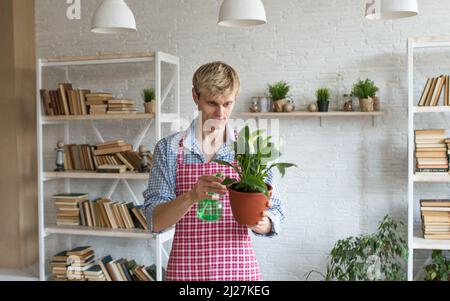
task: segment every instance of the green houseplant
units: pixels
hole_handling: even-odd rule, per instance
[[[404,224],[395,222],[389,215],[386,215],[380,224],[376,233],[343,239],[336,242],[330,254],[330,260],[327,266],[326,276],[318,272],[328,281],[391,281],[402,281],[406,280],[406,275],[404,267],[408,258],[408,247],[405,237]],[[313,273],[317,271],[310,271],[307,278]]]
[[[446,258],[443,254],[443,250],[433,250],[432,255],[432,263],[424,267],[426,274],[425,281],[450,281],[450,259]]]
[[[330,91],[328,88],[319,88],[316,92],[317,101],[319,112],[328,112],[329,105]]]
[[[237,222],[244,225],[254,226],[261,219],[263,211],[267,209],[272,187],[264,182],[272,168],[277,168],[283,178],[287,168],[297,165],[288,163],[273,163],[274,160],[278,159],[281,155],[278,149],[270,142],[271,136],[265,137],[263,134],[264,130],[258,130],[251,133],[249,126],[245,126],[240,132],[235,143],[233,145],[237,166],[225,161],[215,160],[214,162],[233,168],[239,176],[239,179],[227,178],[221,184],[228,186],[230,197],[230,202],[233,214]]]
[[[145,88],[147,89],[143,89],[142,94],[143,100],[144,98],[144,103],[145,113],[155,113],[155,106],[156,102],[155,97],[155,90],[152,88]]]
[[[353,89],[352,94],[357,97],[359,98],[361,111],[366,112],[372,112],[374,109],[374,98],[379,89],[374,83],[371,79],[367,79],[363,81],[362,80],[358,80],[353,87]]]
[[[286,99],[288,94],[290,90],[290,85],[288,84],[284,81],[280,81],[268,86],[268,93],[272,100],[274,104],[274,111],[277,112],[283,112],[283,108],[287,101]]]

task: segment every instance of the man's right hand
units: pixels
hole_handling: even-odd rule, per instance
[[[209,176],[201,176],[190,192],[189,192],[193,202],[195,203],[205,199],[209,197],[209,198],[213,197],[208,194],[211,193],[216,193],[220,195],[223,195],[227,193],[227,189],[226,186],[219,184],[224,181],[223,177]]]

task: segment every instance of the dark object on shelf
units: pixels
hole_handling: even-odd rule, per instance
[[[329,105],[329,101],[317,101],[319,112],[328,112]]]
[[[147,173],[151,170],[150,169],[148,165],[148,160],[147,160],[149,152],[148,151],[146,146],[145,145],[141,145],[139,148],[139,151],[141,159],[139,170],[140,173]]]
[[[57,146],[56,150],[55,148],[56,153],[57,151],[55,165],[56,163],[56,169],[53,171],[59,172],[63,172],[65,171],[64,160],[64,144],[62,141],[58,141]]]

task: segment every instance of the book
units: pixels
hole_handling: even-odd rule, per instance
[[[438,105],[445,81],[445,77],[442,75],[439,77],[438,77],[433,95],[432,94],[431,106],[436,106]]]
[[[76,255],[81,256],[91,251],[93,251],[92,250],[91,246],[79,246],[81,247],[77,247],[69,251],[67,251],[67,255],[69,256],[72,255]]]
[[[436,199],[432,200],[424,199],[420,201],[421,206],[426,207],[443,207],[450,206],[450,199]]]
[[[107,255],[99,260],[99,265],[103,272],[107,281],[112,281],[112,280],[111,276],[107,267],[107,264],[113,260],[111,256],[112,255]]]
[[[68,91],[73,90],[72,85],[73,84],[67,83],[62,83],[60,84],[59,85],[59,94],[61,98],[63,106],[63,109],[64,115],[70,115],[70,112],[68,100]]]
[[[431,87],[432,82],[432,78],[428,78],[425,86],[418,104],[418,106],[424,106],[426,102],[427,97]]]
[[[126,165],[105,165],[107,164],[98,166],[97,172],[102,173],[122,173],[126,172],[126,168],[127,169]]]

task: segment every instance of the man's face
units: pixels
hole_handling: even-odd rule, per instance
[[[198,96],[193,88],[193,96],[194,100],[198,107],[198,109],[202,115],[202,119],[204,127],[208,128],[208,129],[212,127],[217,128],[224,128],[228,120],[232,113],[235,104],[236,98],[236,93],[235,91],[219,95],[213,96],[203,93]]]

